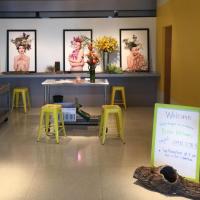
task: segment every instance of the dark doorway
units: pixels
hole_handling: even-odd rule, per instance
[[[164,67],[165,68],[164,71],[164,103],[168,104],[170,103],[171,95],[171,60],[172,42],[172,26],[168,26],[166,27],[165,28],[165,48]]]

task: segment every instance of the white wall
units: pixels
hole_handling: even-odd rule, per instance
[[[1,72],[6,71],[7,67],[6,61],[7,59],[7,29],[37,29],[37,71],[40,72],[46,71],[45,70],[48,65],[54,65],[54,61],[60,61],[61,65],[61,71],[63,64],[63,29],[93,29],[93,40],[97,37],[105,35],[115,37],[119,42],[119,28],[150,28],[150,60],[151,70],[155,71],[155,62],[156,28],[156,17],[136,18],[89,18],[73,19],[69,18],[63,19],[6,19],[0,19],[0,66]],[[118,53],[116,58],[116,64],[119,65],[120,53]]]

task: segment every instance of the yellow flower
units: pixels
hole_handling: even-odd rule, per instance
[[[94,46],[100,51],[108,52],[110,53],[116,50],[117,50],[118,46],[117,40],[115,38],[106,36],[102,36],[104,37],[97,38],[94,42]]]

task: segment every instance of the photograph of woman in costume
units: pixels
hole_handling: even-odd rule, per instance
[[[121,49],[120,56],[121,54],[121,66],[124,71],[131,72],[144,72],[149,70],[149,66],[148,43],[148,31],[146,28],[145,30],[141,29],[121,29],[120,35]]]
[[[71,40],[72,47],[73,45],[73,50],[69,56],[70,71],[83,71],[83,67],[85,63],[84,60],[84,52],[82,47],[82,43],[83,41],[81,37],[75,37],[74,37],[72,42]]]
[[[9,50],[8,59],[8,71],[22,72],[26,72],[35,71],[36,66],[35,57],[35,45],[33,42],[35,34],[35,31],[31,32],[32,31],[27,32],[19,31],[10,31],[8,32],[9,38],[8,42],[9,40],[8,46]]]
[[[145,65],[146,65],[144,57],[141,53],[140,51],[140,47],[136,44],[132,42],[129,45],[130,54],[127,57],[127,67],[126,71],[138,71],[142,70]]]
[[[24,46],[20,45],[21,46],[17,47],[17,49],[19,53],[19,55],[16,55],[14,58],[14,67],[13,65],[14,71],[29,71],[30,63],[30,57],[25,54],[26,50]]]
[[[63,56],[63,69],[64,71],[73,72],[79,72],[88,71],[88,65],[86,62],[86,54],[88,53],[88,49],[87,46],[92,40],[92,30],[90,29],[65,29],[67,30],[63,30]]]

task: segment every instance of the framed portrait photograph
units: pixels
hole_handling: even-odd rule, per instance
[[[92,29],[66,29],[64,30],[63,31],[63,67],[64,71],[72,72],[76,72],[89,71],[88,69],[88,65],[86,62],[86,55],[88,51],[88,46],[86,45],[92,41]]]
[[[37,67],[36,58],[36,30],[7,30],[7,71],[10,72],[36,72]]]
[[[122,69],[122,70],[130,72],[148,72],[149,70],[149,29],[144,28],[146,29],[120,29],[120,65]]]

